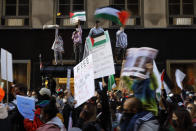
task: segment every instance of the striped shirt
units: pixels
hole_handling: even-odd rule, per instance
[[[125,31],[118,30],[116,34],[116,47],[125,48],[127,47],[127,37],[126,33],[123,32]]]

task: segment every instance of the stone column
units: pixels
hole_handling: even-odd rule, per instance
[[[144,11],[143,9],[144,13],[143,12],[144,16],[144,28],[162,28],[167,27],[167,21],[166,23],[167,19],[166,10],[167,8],[166,7],[167,3],[166,5],[166,0],[143,0],[144,4]]]
[[[45,24],[54,24],[54,15],[55,0],[32,0],[32,27],[35,28],[43,28],[41,27]]]
[[[86,7],[87,11],[86,9],[87,13],[87,20],[88,28],[90,28],[94,26],[95,24],[94,13],[97,7],[98,8],[105,6],[108,6],[109,4],[109,0],[87,0]],[[108,28],[109,26],[109,21],[102,21],[101,19],[101,26],[104,28]]]

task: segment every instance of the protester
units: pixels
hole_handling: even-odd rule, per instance
[[[11,102],[10,101],[9,107],[8,118],[10,122],[11,130],[12,131],[25,131],[24,125],[23,123],[24,119],[22,115],[19,112],[17,107],[16,96],[17,95],[19,95],[26,96],[27,92],[27,87],[23,84],[16,84],[14,87],[14,93],[13,91],[15,99]]]
[[[75,54],[75,59],[77,65],[80,61],[81,62],[83,53],[82,50],[83,50],[82,39],[82,29],[80,25],[80,20],[76,26],[76,30],[72,33],[72,39],[74,44],[73,45],[73,49],[75,50],[73,50]]]
[[[64,131],[66,130],[61,120],[56,116],[58,112],[58,110],[56,106],[56,101],[53,97],[53,99],[51,99],[49,104],[45,106],[41,112],[40,118],[42,122],[46,123],[42,125],[35,131]]]
[[[62,58],[63,59],[62,53],[64,53],[63,43],[63,39],[62,38],[58,33],[59,32],[58,29],[58,25],[55,30],[55,40],[52,46],[52,50],[54,50],[54,54],[55,62],[56,65],[60,63],[62,66],[63,64]]]
[[[134,97],[127,99],[124,104],[123,109],[124,110],[120,125],[120,129],[123,131],[145,131],[158,131],[159,129],[159,124],[154,115],[150,112],[143,109],[143,106],[140,100]]]
[[[91,29],[88,36],[93,37],[97,36],[103,33],[104,33],[103,27],[102,29],[99,24],[100,24],[100,20],[99,22],[97,19],[95,27],[91,28]]]
[[[90,102],[86,104],[85,104],[80,114],[79,121],[78,123],[80,128],[84,131],[99,131],[101,130],[101,126],[99,124],[96,120],[96,116],[97,112],[96,107],[96,103],[92,103]]]
[[[124,31],[124,27],[122,26],[121,25],[120,30],[119,29],[116,33],[116,52],[115,50],[116,56],[115,57],[117,63],[117,60],[122,60],[126,57],[125,56],[127,45],[127,36],[125,32]]]
[[[196,105],[192,103],[189,103],[187,106],[187,110],[188,110],[192,119],[193,126],[196,128]]]
[[[175,110],[174,111],[172,115],[172,121],[171,125],[174,130],[177,131],[194,131],[192,124],[191,117],[189,113],[186,109],[180,107]]]
[[[145,79],[137,77],[135,77],[129,76],[131,77],[124,76],[123,79],[126,84],[126,85],[129,89],[133,91],[135,97],[141,100],[141,101],[143,105],[145,110],[152,112],[156,117],[158,114],[158,108],[156,100],[156,96],[155,92],[157,87],[156,79],[152,72],[153,67],[152,63],[148,63],[144,66],[146,66],[146,71],[147,69],[150,75],[150,78]]]

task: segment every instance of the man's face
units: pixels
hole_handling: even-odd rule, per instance
[[[131,113],[130,108],[130,104],[129,106],[130,103],[126,100],[123,106],[123,109],[125,113]]]
[[[99,23],[96,23],[96,28],[100,27],[99,26]]]
[[[14,95],[16,98],[16,95],[20,95],[20,91],[18,87],[15,87],[14,90]]]

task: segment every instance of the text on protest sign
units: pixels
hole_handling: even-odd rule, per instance
[[[94,77],[95,79],[111,75],[115,74],[115,71],[113,57],[111,46],[111,44],[108,31],[105,31],[103,35],[95,38],[90,38],[89,36],[86,40],[87,46],[88,44],[89,53],[92,54],[94,70]]]
[[[74,97],[77,102],[75,106],[75,108],[79,106],[85,102],[93,96],[94,96],[95,88],[94,81],[94,77],[93,64],[92,55],[87,56],[84,60],[74,67]]]
[[[13,82],[13,73],[12,58],[12,54],[9,52],[1,48],[1,78],[10,82]]]

